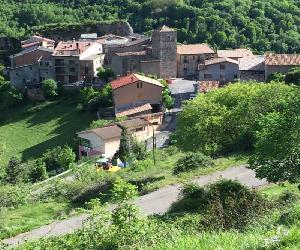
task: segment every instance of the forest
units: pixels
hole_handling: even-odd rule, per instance
[[[27,36],[32,27],[49,24],[82,23],[93,21],[98,22],[120,20],[128,20],[135,32],[148,34],[152,29],[160,27],[165,24],[178,30],[178,41],[182,43],[200,43],[205,42],[216,48],[226,48],[251,47],[255,52],[300,53],[300,2],[296,0],[222,0],[143,0],[0,0],[0,36],[4,36],[21,38]]]

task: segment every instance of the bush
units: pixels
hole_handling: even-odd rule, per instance
[[[98,77],[106,82],[111,78],[115,76],[115,74],[111,68],[99,68],[98,71],[97,75]]]
[[[10,183],[11,184],[16,184],[16,183],[24,181],[25,178],[26,180],[26,175],[23,167],[21,164],[20,160],[15,157],[10,158],[10,159],[5,171],[5,176],[6,182]]]
[[[247,225],[260,216],[270,207],[270,203],[254,191],[249,189],[236,181],[228,180],[222,180],[210,185],[205,189],[195,185],[191,185],[185,186],[181,192],[182,198],[177,202],[172,205],[170,212],[175,213],[181,212],[185,213],[187,211],[201,214],[203,218],[199,227],[205,230],[210,229],[218,230],[220,229],[227,230],[232,229],[243,230]]]
[[[41,159],[39,159],[35,161],[29,166],[28,172],[29,170],[28,177],[29,181],[34,182],[42,181],[48,178],[48,176],[45,162]]]
[[[285,78],[285,82],[289,84],[291,84],[300,85],[300,67],[297,67],[292,69],[286,74]]]
[[[57,90],[58,92],[58,86],[56,81],[52,79],[47,79],[42,82],[42,88],[44,92],[44,95],[47,97],[53,97],[58,95]]]
[[[43,159],[46,165],[47,171],[50,172],[54,172],[51,174],[57,174],[57,172],[61,172],[68,169],[71,163],[75,162],[76,156],[74,152],[73,152],[71,148],[66,145],[62,147],[59,146],[47,151],[43,156]]]
[[[99,128],[107,126],[113,123],[112,122],[111,120],[94,120],[96,121],[92,121],[89,127],[91,129]]]
[[[29,190],[27,186],[23,185],[2,185],[4,186],[0,186],[0,209],[1,211],[1,207],[10,208],[14,207],[15,208],[26,203],[28,199],[28,195],[27,195]]]
[[[190,152],[188,153],[180,159],[178,161],[176,164],[175,168],[173,169],[173,173],[176,174],[183,173],[181,172],[186,172],[197,169],[198,168],[203,168],[211,166],[213,163],[211,158],[199,152],[195,153]]]

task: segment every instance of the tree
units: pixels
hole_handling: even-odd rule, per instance
[[[52,79],[47,79],[43,81],[42,86],[44,93],[46,97],[50,97],[50,98],[58,95],[57,90],[58,92],[58,86],[56,81]]]
[[[214,154],[225,153],[244,150],[245,151],[253,149],[256,138],[255,137],[260,118],[271,112],[290,108],[287,101],[295,95],[295,87],[283,84],[273,82],[269,84],[253,83],[242,83],[230,84],[229,86],[215,90],[207,94],[200,94],[192,101],[188,102],[183,106],[183,110],[178,117],[177,126],[175,136],[178,146],[182,149],[188,151],[193,151],[196,149],[207,154]]]
[[[97,74],[98,77],[106,82],[108,82],[110,78],[114,77],[115,75],[112,69],[110,68],[99,68]]]
[[[75,162],[76,156],[74,152],[73,152],[71,148],[66,145],[62,147],[59,146],[51,149],[52,150],[47,150],[45,154],[43,154],[43,161],[45,162],[46,166],[48,172],[52,172],[52,175],[58,173],[56,172],[61,172],[69,168],[71,163]]]
[[[45,162],[41,159],[39,159],[33,162],[29,170],[29,180],[34,183],[35,182],[42,181],[48,178],[47,169],[46,171],[46,166]]]
[[[283,73],[279,72],[274,72],[276,73],[272,73],[269,77],[268,75],[267,82],[271,82],[273,81],[277,82],[281,82],[281,83],[285,81],[285,75]]]
[[[8,165],[6,168],[5,172],[6,180],[8,183],[15,184],[20,181],[22,181],[23,170],[21,164],[20,160],[15,157],[11,157],[13,158],[10,158]]]
[[[292,69],[286,74],[285,78],[285,82],[289,84],[294,84],[299,86],[300,84],[300,67],[297,67]]]
[[[121,135],[120,144],[118,152],[118,156],[121,161],[125,163],[131,158],[131,144],[130,146],[131,141],[131,137],[128,131],[125,127],[122,127],[122,131]]]
[[[126,183],[124,180],[120,179],[114,184],[112,192],[112,199],[117,203],[117,207],[112,214],[113,223],[118,226],[122,227],[126,226],[126,223],[129,223],[137,219],[138,219],[138,210],[136,206],[131,203],[132,200],[137,197],[138,191],[137,192],[137,187],[129,183]]]
[[[261,119],[259,124],[259,128],[256,134],[257,139],[253,156],[250,159],[250,168],[256,171],[256,177],[265,178],[270,182],[281,182],[288,181],[293,183],[295,182],[299,182],[300,178],[300,96],[299,98],[300,91],[297,90],[294,96],[289,99],[286,105],[288,107],[282,112],[274,112],[270,113]]]

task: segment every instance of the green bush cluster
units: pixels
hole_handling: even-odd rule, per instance
[[[198,152],[194,153],[195,152],[187,152],[182,158],[177,161],[176,165],[173,170],[174,175],[175,174],[178,174],[184,172],[186,172],[194,170],[198,168],[204,168],[209,167],[213,165],[212,159],[202,153]]]
[[[68,145],[63,146],[63,147],[59,146],[49,150],[43,155],[42,159],[45,163],[47,170],[48,171],[50,175],[54,175],[63,171],[69,169],[70,165],[75,161],[76,157],[75,153],[72,150]]]
[[[188,211],[202,215],[201,223],[199,225],[199,229],[203,230],[214,229],[231,230],[229,229],[243,230],[247,225],[260,216],[262,216],[271,206],[271,204],[257,193],[249,189],[236,181],[228,180],[222,180],[210,185],[205,189],[194,184],[190,184],[184,187],[181,192],[182,198],[179,202],[173,204],[170,212],[172,213],[187,212]]]
[[[207,154],[215,154],[253,150],[256,139],[256,133],[259,128],[260,121],[270,113],[275,112],[281,113],[286,112],[293,107],[298,100],[296,97],[299,94],[297,88],[283,84],[274,82],[267,84],[251,82],[241,83],[231,84],[226,87],[211,92],[207,94],[200,94],[193,100],[184,105],[183,111],[179,116],[175,135],[177,145],[181,148],[188,151],[193,151],[195,148]]]

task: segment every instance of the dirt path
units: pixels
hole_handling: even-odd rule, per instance
[[[78,216],[73,217],[60,221],[54,222],[36,229],[5,240],[4,243],[14,246],[22,243],[25,241],[32,240],[48,236],[58,236],[73,232],[78,229],[82,228],[85,220],[88,216],[86,213]],[[145,215],[163,213],[167,211],[173,202],[177,201],[181,185],[172,185],[160,189],[156,191],[140,197],[135,202],[140,208]],[[248,169],[244,166],[239,166],[216,172],[209,175],[199,177],[192,182],[194,182],[203,185],[214,182],[220,178],[235,179],[248,186],[249,187],[259,187],[267,184],[266,180],[260,180],[256,178],[254,172]]]

